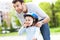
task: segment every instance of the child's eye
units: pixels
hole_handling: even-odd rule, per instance
[[[29,19],[28,21],[30,21]]]
[[[27,20],[25,21],[29,21],[31,20]]]
[[[26,20],[29,21],[30,21],[30,19]]]

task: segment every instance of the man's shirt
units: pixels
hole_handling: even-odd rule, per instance
[[[39,6],[33,3],[26,3],[27,8],[28,12],[33,12],[37,13],[39,20],[43,19],[48,16]],[[24,15],[23,11],[22,13],[18,14],[20,13],[16,13],[19,20],[20,20],[21,24],[25,23],[24,22],[24,16],[22,15]]]

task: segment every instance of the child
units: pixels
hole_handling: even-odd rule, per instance
[[[32,12],[24,14],[25,21],[22,28],[19,30],[19,35],[22,35],[24,31],[25,33],[26,31],[27,36],[26,40],[40,40],[39,37],[40,32],[39,29],[40,31],[39,27],[36,27],[35,25],[38,21],[38,15]]]

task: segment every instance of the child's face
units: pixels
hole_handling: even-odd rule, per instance
[[[28,25],[26,26],[31,26],[33,23],[33,18],[29,16],[28,16],[26,17],[25,18],[25,23]]]

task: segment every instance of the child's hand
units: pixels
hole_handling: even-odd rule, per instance
[[[25,29],[28,25],[25,21],[23,25],[25,27]]]

